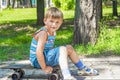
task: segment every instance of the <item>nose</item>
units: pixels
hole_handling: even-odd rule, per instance
[[[54,25],[52,26],[56,25],[55,21],[52,25]]]

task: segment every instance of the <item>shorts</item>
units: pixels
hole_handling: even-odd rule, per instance
[[[44,55],[45,61],[47,66],[55,66],[59,64],[59,48],[61,47],[57,47],[55,48],[54,48],[50,50],[44,50]],[[37,58],[32,62],[32,66],[36,67],[37,68],[41,68],[41,67],[38,62]]]

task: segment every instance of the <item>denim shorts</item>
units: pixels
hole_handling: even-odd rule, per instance
[[[44,55],[45,61],[47,66],[55,66],[59,64],[59,48],[61,47],[57,47],[55,48],[54,48],[50,50],[44,50]],[[32,63],[33,66],[37,68],[41,68],[40,64],[38,62],[37,57]]]

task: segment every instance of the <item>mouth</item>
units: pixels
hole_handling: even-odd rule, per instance
[[[52,29],[57,29],[54,27],[49,27]]]

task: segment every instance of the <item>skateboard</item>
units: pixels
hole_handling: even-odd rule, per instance
[[[21,80],[25,78],[31,78],[29,77],[33,78],[34,76],[31,77],[31,74],[30,76],[24,75],[28,73],[24,72],[27,70],[32,70],[37,69],[39,68],[35,68],[32,66],[31,65],[29,61],[24,61],[26,62],[22,61],[24,62],[20,61],[18,62],[8,64],[4,63],[6,64],[0,64],[0,69],[10,69],[14,71],[14,73],[10,75],[10,78],[12,78],[12,80]],[[37,76],[39,76],[39,78],[40,80],[42,76],[42,79],[53,80],[63,80],[63,78],[60,67],[59,66],[58,64],[57,66],[53,66],[53,70],[52,73],[48,74],[45,74],[43,77],[43,74]],[[71,75],[72,75],[78,80],[82,80],[86,77],[85,76],[81,74],[82,75],[78,74],[78,70],[73,68],[75,66],[70,65],[69,67],[72,69],[70,69]]]
[[[23,69],[37,69],[39,68],[34,68],[34,67],[30,65],[32,64],[9,64],[11,65],[4,66],[0,66],[1,69],[10,69],[14,71],[13,75],[12,73],[11,76],[12,80],[20,80],[24,77],[25,73],[25,70]],[[48,80],[63,80],[63,78],[59,65],[55,65],[57,66],[53,66],[53,69],[52,73],[46,75],[48,76],[48,78],[47,76]]]
[[[63,80],[63,78],[59,65],[55,66],[54,65],[52,73],[49,75],[48,80]]]

